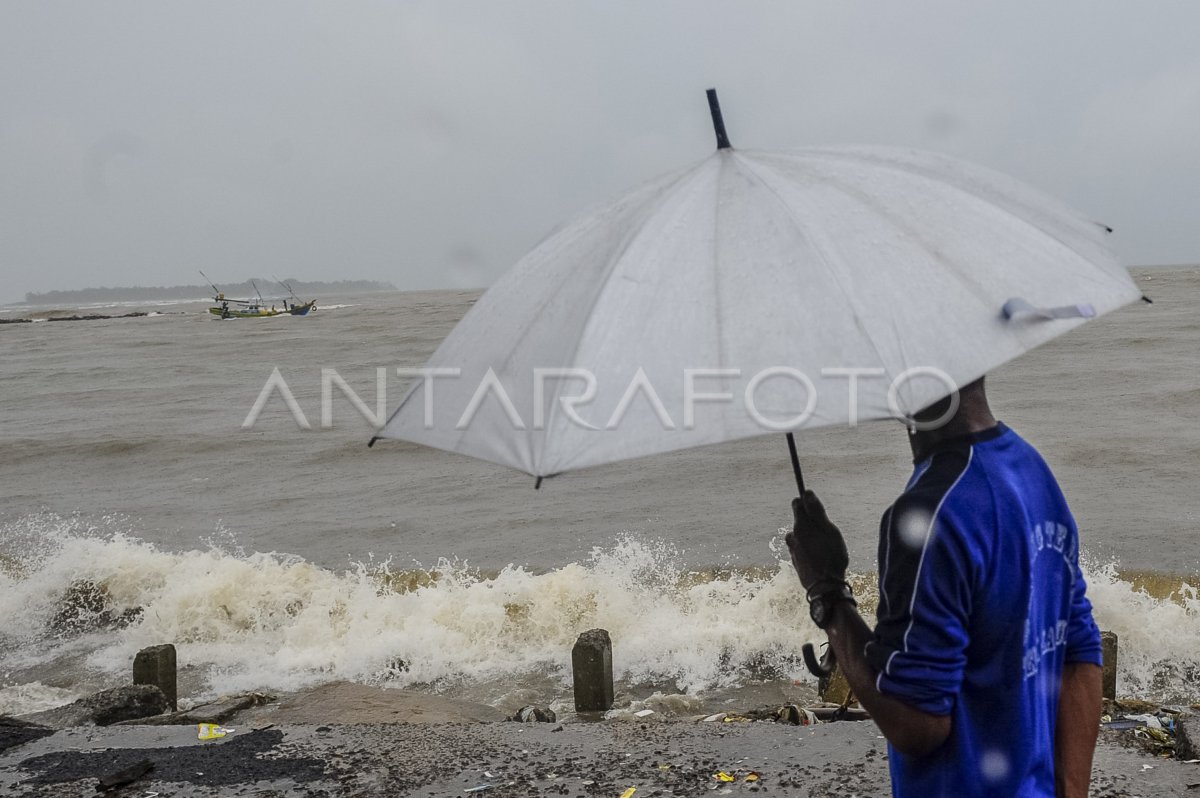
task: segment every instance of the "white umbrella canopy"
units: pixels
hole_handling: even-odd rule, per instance
[[[728,148],[715,99],[711,96],[720,149],[686,170],[653,181],[551,233],[486,292],[439,347],[418,379],[377,437],[402,439],[507,465],[539,477],[611,462],[786,430],[909,416],[975,378],[1089,319],[1136,300],[1141,294],[1105,242],[1107,228],[1004,175],[940,155],[879,147],[828,147],[777,153]]]

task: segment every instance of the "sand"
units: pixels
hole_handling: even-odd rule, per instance
[[[384,796],[388,795],[461,796],[480,786],[487,795],[619,796],[633,786],[637,796],[668,795],[889,796],[885,742],[872,722],[844,722],[798,727],[767,723],[620,722],[576,722],[559,724],[477,723],[419,723],[332,725],[285,725],[262,729],[240,728],[221,741],[200,742],[195,727],[134,726],[63,730],[0,751],[0,794],[40,796],[91,795],[100,776],[148,759],[156,766],[144,778],[113,793],[130,796]],[[1187,795],[1200,781],[1200,765],[1151,757],[1104,740],[1098,747],[1093,796]],[[736,779],[724,783],[713,777],[722,771]],[[759,781],[745,780],[750,771],[759,774]]]

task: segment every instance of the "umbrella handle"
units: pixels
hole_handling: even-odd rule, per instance
[[[806,666],[813,675],[820,677],[827,676],[832,673],[836,665],[836,656],[831,645],[826,650],[819,661],[816,656],[812,643],[805,643],[802,648],[802,655]]]
[[[804,483],[793,433],[788,432],[786,436],[793,470],[798,490],[801,497],[805,494],[806,489]]]

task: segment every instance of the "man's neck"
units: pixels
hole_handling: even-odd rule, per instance
[[[937,429],[913,430],[909,436],[909,442],[915,458],[920,459],[939,444],[947,440],[991,429],[998,423],[988,405],[986,398],[981,390],[976,394],[963,392],[958,410],[949,421]]]

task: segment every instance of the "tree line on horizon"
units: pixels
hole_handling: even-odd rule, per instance
[[[173,286],[91,287],[89,288],[25,293],[25,303],[38,304],[80,301],[182,299],[209,297],[214,293],[209,285],[179,285]],[[289,278],[285,280],[300,297],[338,293],[389,291],[399,290],[389,282],[365,280],[302,281]],[[254,287],[249,279],[244,282],[217,284],[221,291],[229,298],[255,297]],[[273,279],[253,278],[264,297],[288,297],[287,289]]]

